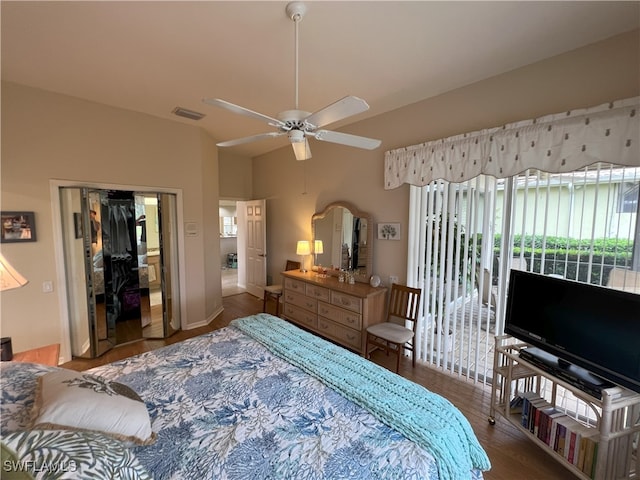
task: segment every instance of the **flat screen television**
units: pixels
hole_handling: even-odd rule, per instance
[[[505,321],[505,332],[569,363],[585,369],[602,378],[640,393],[640,295],[634,293],[523,271],[511,270]]]

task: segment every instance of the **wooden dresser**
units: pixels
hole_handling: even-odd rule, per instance
[[[318,277],[315,272],[283,271],[283,297],[284,301],[283,314],[284,318],[361,354],[365,354],[366,328],[370,325],[383,322],[385,318],[386,296],[387,289],[383,287],[375,288],[363,283],[350,284],[339,282],[336,277]]]

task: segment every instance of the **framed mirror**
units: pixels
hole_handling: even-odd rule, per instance
[[[312,218],[312,232],[313,238],[312,251],[314,268],[320,266],[336,275],[340,270],[353,272],[357,281],[368,282],[372,272],[373,246],[373,223],[370,215],[357,209],[352,205],[346,202],[335,202],[328,205],[323,211],[315,213]]]

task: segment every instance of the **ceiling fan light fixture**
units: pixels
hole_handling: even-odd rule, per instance
[[[313,157],[312,156],[308,140],[305,138],[303,138],[303,141],[297,142],[292,142],[292,145],[296,159],[296,160],[301,161],[307,160]]]

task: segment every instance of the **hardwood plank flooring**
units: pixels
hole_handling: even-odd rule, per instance
[[[411,367],[411,361],[403,357],[400,368],[400,374],[432,391],[445,397],[461,410],[469,421],[492,463],[492,470],[483,474],[486,480],[540,480],[573,479],[577,478],[519,431],[503,419],[498,418],[494,426],[490,426],[487,420],[490,406],[490,389],[467,381],[465,377],[454,378],[439,370],[418,362],[415,369]],[[247,293],[243,293],[223,298],[224,312],[214,319],[210,325],[187,331],[180,331],[167,339],[161,340],[142,340],[131,344],[118,346],[97,359],[75,359],[61,366],[79,371],[108,363],[170,344],[226,326],[233,319],[262,311],[262,300]],[[395,360],[392,356],[386,357],[383,352],[373,352],[372,361],[391,369]],[[272,302],[266,307],[270,313],[274,313],[276,305]]]

